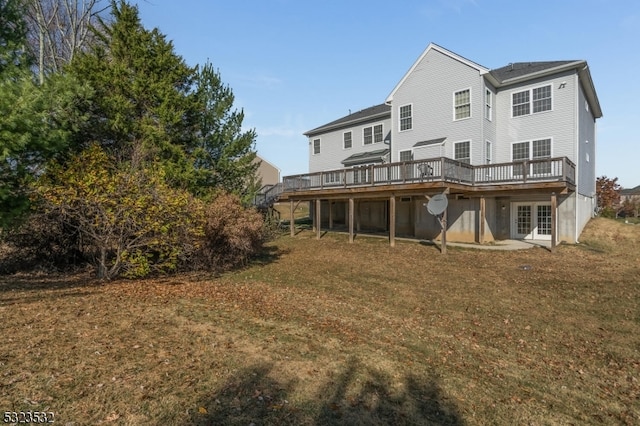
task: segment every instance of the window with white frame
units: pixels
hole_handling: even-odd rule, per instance
[[[371,127],[367,127],[363,129],[363,143],[364,145],[368,145],[373,143],[373,128]]]
[[[515,143],[512,146],[512,161],[543,160],[551,158],[551,139],[549,138]],[[535,175],[547,174],[551,172],[551,163],[548,161],[537,161],[532,164],[531,172]],[[514,175],[523,175],[523,170],[522,165],[514,165]]]
[[[352,132],[350,131],[348,132],[343,133],[343,147],[344,149],[348,149],[352,148]]]
[[[492,101],[493,103],[492,92],[488,89],[486,89],[485,96],[485,119],[489,120],[490,122],[492,119]]]
[[[457,120],[463,119],[471,117],[471,93],[470,89],[466,89],[454,93],[454,119]]]
[[[470,164],[470,141],[465,141],[463,142],[458,142],[454,144],[454,159],[464,163]]]
[[[552,92],[551,85],[547,85],[518,92],[512,93],[512,116],[515,117],[552,110]]]
[[[412,104],[407,104],[409,105],[400,106],[399,111],[399,123],[400,131],[412,130]]]
[[[373,127],[374,144],[375,143],[379,143],[383,141],[383,126],[382,124],[378,124]]]
[[[313,154],[315,155],[320,153],[320,139],[314,139],[313,142]]]
[[[485,143],[485,164],[491,164],[492,162],[492,146],[491,141],[488,141],[488,139]]]
[[[413,159],[413,154],[411,150],[405,150],[399,152],[399,161],[401,162],[405,162],[412,161]]]
[[[367,127],[363,129],[363,141],[364,145],[368,145],[374,143],[379,143],[383,141],[383,124],[378,124],[378,125]]]

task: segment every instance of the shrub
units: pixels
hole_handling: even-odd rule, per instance
[[[224,193],[217,196],[205,210],[204,238],[198,260],[204,269],[219,270],[226,270],[246,264],[250,258],[260,252],[264,239],[264,225],[262,216],[253,208],[245,208],[238,197],[234,195]]]

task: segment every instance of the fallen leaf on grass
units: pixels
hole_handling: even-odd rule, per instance
[[[198,413],[203,414],[207,414],[208,412],[206,408],[204,407],[199,407],[198,409]]]

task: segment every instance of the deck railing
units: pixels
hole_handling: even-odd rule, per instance
[[[472,165],[445,157],[441,158],[362,166],[289,176],[283,178],[283,192],[307,190],[415,183],[428,182],[449,182],[472,186],[496,185],[559,181],[575,185],[575,164],[565,157],[482,165]]]

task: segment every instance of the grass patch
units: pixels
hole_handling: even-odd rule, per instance
[[[0,328],[4,343],[0,353],[0,408],[4,411],[54,411],[61,424],[294,424],[637,424],[640,420],[640,367],[640,228],[598,218],[589,224],[578,246],[560,246],[554,254],[540,248],[514,252],[450,249],[445,257],[434,247],[399,241],[394,249],[381,239],[359,238],[351,245],[343,234],[326,234],[320,241],[308,230],[270,242],[264,256],[242,271],[219,276],[187,275],[151,280],[100,283],[87,276],[8,276],[0,278]]]

